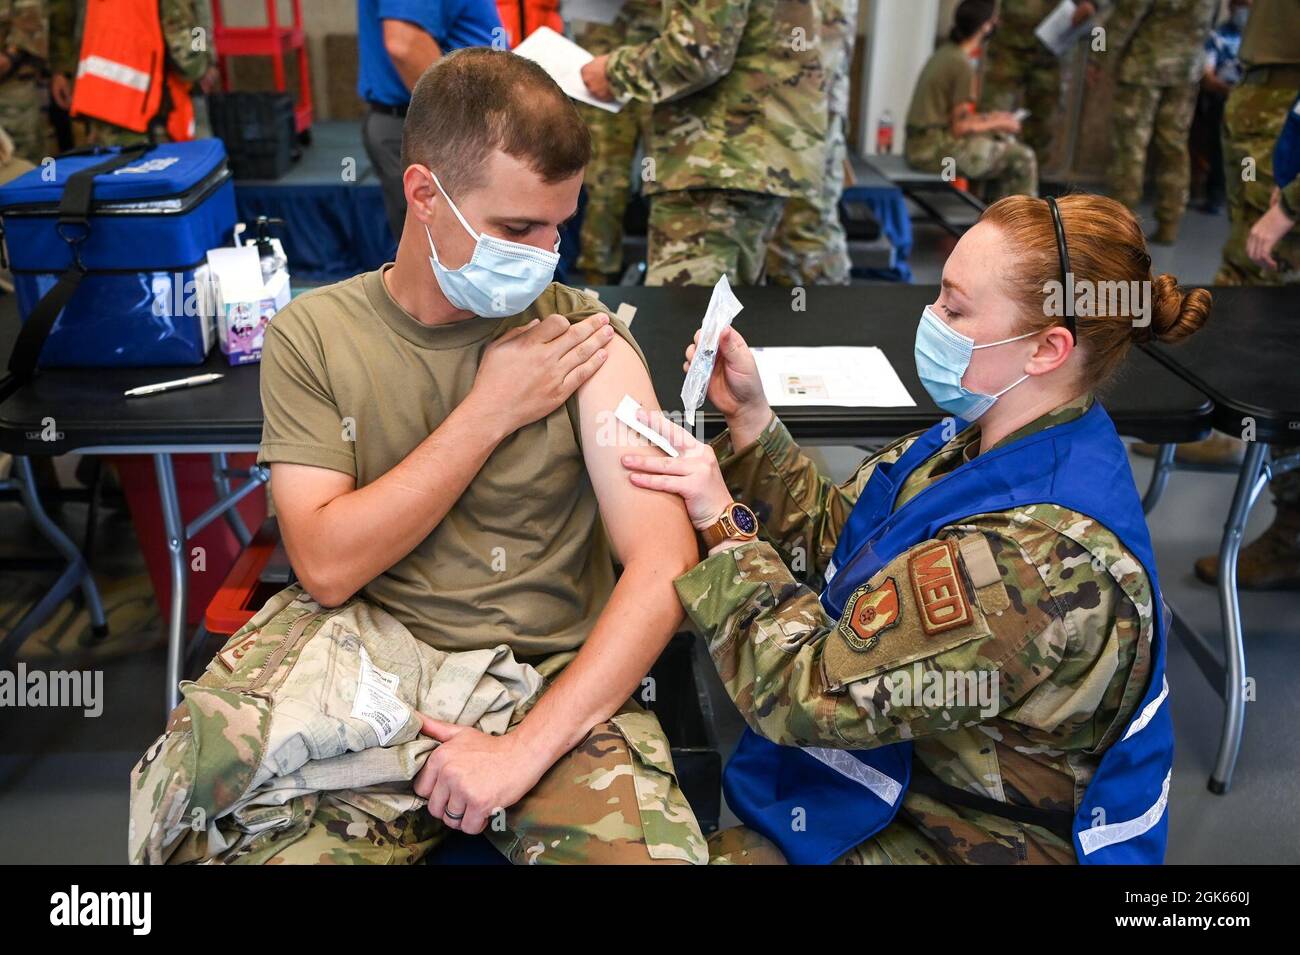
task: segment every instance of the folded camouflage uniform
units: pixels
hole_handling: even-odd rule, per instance
[[[388,822],[424,804],[409,785],[436,742],[420,733],[420,713],[501,735],[531,706],[544,682],[537,670],[515,660],[508,646],[447,654],[421,642],[389,614],[357,598],[335,609],[325,609],[295,585],[278,594],[224,646],[198,681],[181,684],[184,700],[172,713],[164,734],[147,751],[132,772],[129,842],[132,863],[171,863],[201,861],[265,861],[307,831],[321,794]]]

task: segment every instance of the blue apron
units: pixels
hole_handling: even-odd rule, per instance
[[[1042,430],[975,458],[936,481],[895,511],[894,503],[909,474],[946,444],[943,423],[922,434],[895,463],[879,463],[850,515],[838,541],[821,600],[827,615],[838,620],[847,597],[899,554],[972,516],[1048,502],[1087,515],[1107,527],[1143,566],[1151,585],[1153,618],[1150,679],[1142,702],[1123,734],[1105,753],[1073,819],[1074,848],[1079,863],[1163,863],[1167,834],[1167,801],[1173,754],[1173,732],[1165,676],[1166,621],[1160,596],[1153,550],[1125,448],[1105,410],[1097,403],[1076,420]],[[858,751],[777,745],[747,729],[724,772],[724,793],[737,818],[774,841],[792,864],[827,864],[887,826],[897,812],[910,781],[913,747],[907,742]]]

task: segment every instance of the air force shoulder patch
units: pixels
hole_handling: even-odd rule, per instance
[[[902,616],[897,585],[892,577],[886,579],[877,587],[872,589],[869,584],[863,584],[853,591],[845,605],[845,611],[838,624],[838,630],[845,641],[854,651],[863,652],[871,650],[878,641],[880,634],[896,625]]]

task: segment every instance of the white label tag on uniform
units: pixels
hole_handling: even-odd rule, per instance
[[[651,442],[670,456],[675,457],[679,456],[678,452],[665,437],[647,425],[640,422],[635,415],[641,408],[640,404],[632,396],[625,394],[621,400],[615,412],[615,417],[630,428]]]
[[[368,723],[375,732],[381,746],[387,745],[405,725],[410,716],[410,708],[395,695],[399,682],[397,675],[379,669],[373,665],[363,644],[360,648],[361,670],[351,715]]]

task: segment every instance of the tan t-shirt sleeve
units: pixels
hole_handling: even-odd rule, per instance
[[[975,73],[963,56],[951,59],[947,66],[945,80],[948,91],[949,115],[946,119],[951,119],[951,111],[974,100],[973,81]]]
[[[340,413],[326,383],[323,356],[302,323],[296,322],[292,314],[283,313],[268,326],[263,346],[260,383],[264,420],[262,439],[258,457],[259,463],[290,463],[322,467],[356,476],[355,443],[347,434],[348,423]]]

